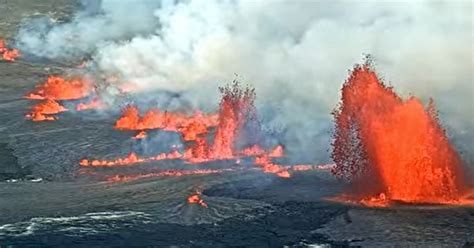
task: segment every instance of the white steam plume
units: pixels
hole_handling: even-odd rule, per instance
[[[186,1],[124,1],[104,0],[95,8],[91,8],[93,1],[84,2],[90,9],[78,13],[70,23],[33,30],[29,24],[21,31],[17,41],[21,49],[42,56],[61,58],[76,55],[90,54],[101,72],[120,74],[126,80],[136,83],[143,89],[161,89],[180,92],[184,90],[197,105],[214,105],[218,102],[217,86],[229,81],[237,74],[256,87],[259,104],[279,108],[270,122],[282,124],[289,131],[283,136],[287,146],[302,152],[301,158],[312,160],[328,159],[331,123],[330,113],[339,100],[339,90],[353,64],[361,61],[362,54],[373,54],[379,72],[403,95],[413,94],[424,99],[433,97],[450,132],[467,149],[471,150],[474,134],[474,90],[472,72],[473,40],[472,1],[401,1],[397,2],[363,1]]]

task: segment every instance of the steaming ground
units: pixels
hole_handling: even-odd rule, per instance
[[[79,115],[68,113],[61,114],[59,120],[51,123],[33,123],[23,118],[31,103],[21,97],[49,74],[58,73],[67,68],[51,61],[31,58],[14,63],[0,62],[0,181],[0,245],[97,246],[119,246],[144,245],[190,247],[222,247],[226,246],[275,247],[289,246],[304,247],[310,244],[379,247],[396,245],[413,246],[469,247],[474,245],[474,210],[470,208],[456,208],[433,206],[406,207],[376,210],[342,205],[321,200],[325,196],[330,196],[340,192],[344,185],[336,181],[326,172],[302,172],[289,179],[283,179],[253,171],[239,171],[213,175],[198,175],[183,177],[158,177],[123,183],[110,184],[102,181],[105,176],[120,172],[133,173],[162,168],[225,168],[236,166],[227,162],[199,165],[185,165],[177,161],[160,162],[123,169],[84,170],[79,168],[78,161],[83,158],[114,158],[127,154],[134,145],[129,134],[112,130],[113,119],[109,116],[90,113]],[[0,4],[1,29],[5,38],[14,38],[20,16],[51,11],[60,18],[67,19],[71,6],[58,4],[52,10],[48,0],[34,6],[28,1],[8,1],[8,19],[4,18],[5,5]],[[203,197],[209,208],[186,204],[186,197],[196,189],[203,190]],[[151,133],[158,138],[167,134]]]

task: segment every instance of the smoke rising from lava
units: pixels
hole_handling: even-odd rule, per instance
[[[371,53],[377,62],[377,69],[392,80],[391,84],[404,96],[410,93],[419,96],[423,101],[433,96],[452,139],[465,152],[470,152],[474,135],[472,67],[472,5],[471,1],[441,2],[422,1],[390,3],[335,1],[328,5],[312,1],[193,1],[104,1],[82,1],[83,10],[77,12],[70,22],[55,23],[47,19],[25,22],[17,39],[17,46],[26,53],[52,58],[91,57],[98,71],[119,76],[125,81],[134,82],[140,90],[158,89],[184,93],[194,105],[213,107],[218,95],[214,93],[217,86],[232,79],[235,72],[252,84],[259,93],[259,104],[266,106],[261,112],[264,124],[281,130],[278,135],[289,151],[297,151],[299,159],[310,161],[329,160],[331,118],[328,114],[339,100],[339,83],[344,81],[346,70],[365,53]],[[474,155],[464,154],[470,164],[474,164]]]

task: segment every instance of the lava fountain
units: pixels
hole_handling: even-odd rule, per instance
[[[199,122],[204,124],[209,127],[217,125],[217,114],[212,114],[206,115],[199,111],[197,111],[192,115],[188,115],[184,113],[164,111],[157,109],[148,110],[141,118],[138,108],[134,106],[127,106],[123,111],[122,116],[115,122],[115,128],[119,130],[137,130],[141,131],[143,130],[160,129],[168,131],[174,131],[176,132],[181,128],[195,122]]]
[[[334,111],[335,127],[332,156],[336,166],[331,170],[336,177],[346,179],[351,182],[354,190],[350,194],[350,198],[355,199],[364,205],[387,205],[394,201],[411,203],[448,204],[461,204],[468,189],[462,166],[463,163],[459,155],[450,143],[443,129],[438,122],[437,114],[432,100],[426,109],[420,101],[414,97],[404,100],[396,94],[392,88],[386,85],[378,78],[369,61],[362,65],[356,65],[342,88],[342,100],[340,106]]]
[[[233,84],[219,88],[222,95],[219,112],[219,123],[216,130],[213,145],[211,151],[211,156],[216,159],[222,159],[233,158],[235,155],[234,146],[241,130],[245,123],[255,116],[256,111],[255,110],[254,103],[256,95],[254,88],[246,87],[245,89],[241,88],[238,81],[234,80]]]

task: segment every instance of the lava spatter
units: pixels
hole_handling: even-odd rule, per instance
[[[424,203],[447,204],[460,202],[467,189],[467,185],[464,176],[461,158],[449,141],[443,129],[438,122],[432,103],[426,109],[415,96],[403,101],[392,89],[381,82],[368,62],[363,65],[358,65],[354,68],[342,89],[342,100],[339,107],[334,113],[336,127],[334,136],[332,157],[336,164],[332,171],[337,177],[347,179],[352,182],[353,187],[357,191],[350,193],[351,197],[358,198],[361,203],[366,205],[385,206],[391,201],[399,201],[409,203]]]
[[[216,130],[213,144],[210,152],[212,157],[216,159],[224,159],[233,158],[236,154],[234,147],[243,126],[249,119],[254,117],[255,113],[254,103],[256,95],[254,89],[249,87],[243,88],[240,85],[238,81],[234,81],[233,84],[222,87],[220,89],[222,96],[219,112],[219,123]]]

